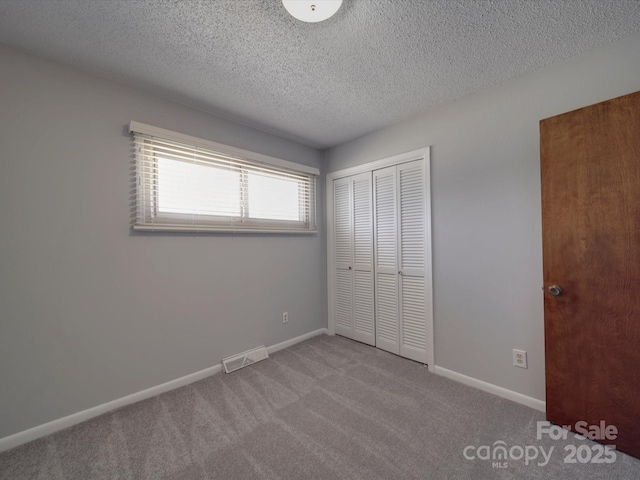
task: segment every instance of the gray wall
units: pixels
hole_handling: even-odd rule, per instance
[[[539,148],[538,122],[542,119],[614,97],[640,90],[640,36],[636,36],[454,102],[415,119],[392,126],[330,150],[328,154],[330,172],[422,147],[431,145],[434,289],[435,355],[437,365],[544,401],[544,356]],[[512,348],[528,350],[529,370],[522,370],[512,366]]]
[[[271,345],[326,326],[325,232],[311,236],[133,234],[130,230],[132,147],[124,126],[134,120],[292,161],[321,168],[321,152],[16,51],[0,44],[0,438],[218,364],[222,357],[262,344]],[[281,324],[282,311],[289,311],[289,324]],[[319,219],[325,218],[320,201]]]

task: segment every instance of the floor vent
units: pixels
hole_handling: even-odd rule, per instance
[[[268,353],[264,345],[251,350],[235,355],[226,358],[222,360],[225,372],[230,373],[244,367],[268,358]]]

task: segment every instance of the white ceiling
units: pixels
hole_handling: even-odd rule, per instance
[[[139,88],[239,122],[319,148],[329,147],[429,110],[444,103],[640,31],[640,0],[345,0],[338,14],[323,23],[305,24],[290,17],[279,0],[0,0],[0,42]]]

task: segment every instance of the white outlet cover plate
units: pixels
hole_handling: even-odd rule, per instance
[[[513,365],[520,368],[528,368],[527,365],[527,352],[523,350],[513,349]]]

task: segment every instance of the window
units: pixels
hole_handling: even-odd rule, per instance
[[[315,189],[317,169],[164,130],[131,121],[130,130],[133,134],[136,163],[136,230],[227,231],[305,233],[316,232],[315,211]]]

